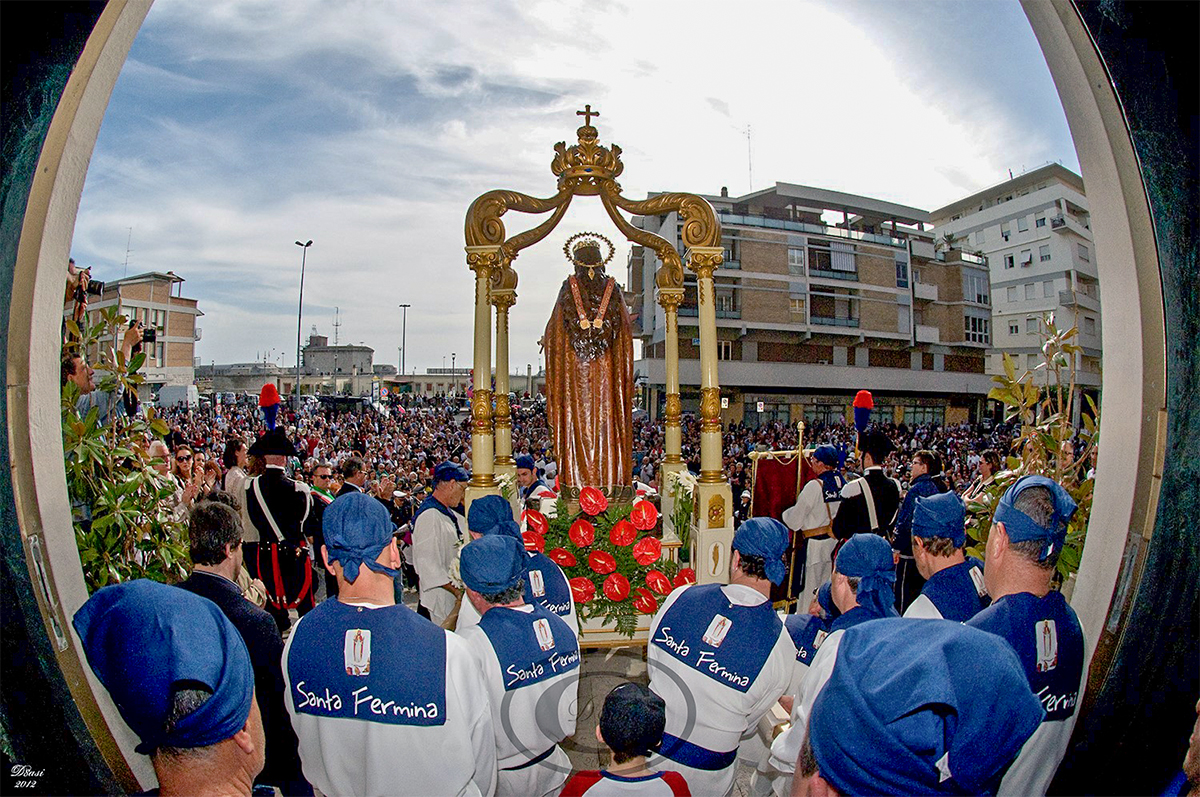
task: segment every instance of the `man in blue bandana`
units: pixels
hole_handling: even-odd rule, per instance
[[[429,612],[431,620],[438,625],[444,625],[452,614],[462,592],[451,583],[450,570],[458,548],[467,533],[467,524],[462,512],[462,504],[469,475],[461,466],[451,462],[443,462],[433,470],[433,491],[420,505],[413,518],[413,564],[419,579],[420,604]]]
[[[547,499],[552,503],[556,496],[537,472],[536,464],[531,455],[525,454],[517,457],[515,462],[516,466],[516,475],[522,506],[530,499]]]
[[[1023,666],[1030,686],[1048,713],[1004,778],[1000,794],[1044,795],[1064,755],[1071,735],[1086,675],[1085,640],[1079,620],[1060,592],[1051,589],[1056,563],[1065,541],[1067,526],[1076,508],[1075,502],[1059,484],[1044,476],[1027,475],[1018,479],[1001,497],[994,515],[986,546],[985,583],[993,603],[969,621],[969,625],[1004,637],[1015,650]]]
[[[468,600],[480,616],[479,623],[459,632],[474,656],[487,683],[495,728],[495,752],[499,768],[496,793],[498,797],[541,797],[558,793],[572,768],[571,760],[557,743],[575,733],[575,710],[581,658],[576,632],[554,613],[525,599],[526,553],[523,543],[508,534],[489,534],[467,544],[461,552],[460,569]]]
[[[895,573],[891,545],[882,537],[868,532],[852,536],[844,545],[835,560],[830,592],[833,601],[840,614],[830,622],[828,635],[814,645],[816,650],[793,698],[791,708],[791,727],[779,735],[771,745],[770,765],[784,776],[774,780],[776,794],[788,794],[791,777],[813,703],[834,669],[839,643],[847,630],[873,620],[898,616],[893,605]],[[799,667],[804,663],[797,661],[794,666]]]
[[[884,619],[860,625],[846,632],[837,652],[837,663],[814,704],[796,766],[795,795],[840,794],[844,795],[913,794],[950,795],[995,793],[1001,774],[1040,723],[1044,712],[1026,684],[1019,660],[995,637],[951,621]]]
[[[652,769],[680,771],[691,786],[708,794],[728,794],[733,790],[739,741],[759,721],[786,690],[797,651],[768,598],[772,584],[782,584],[786,570],[783,559],[788,543],[788,529],[779,520],[759,517],[746,520],[734,534],[729,584],[684,585],[669,595],[651,624],[647,655],[651,690],[666,702],[666,731],[659,756],[650,761]]]
[[[912,546],[915,565],[925,582],[920,594],[909,606],[903,616],[911,618],[942,619],[967,622],[990,603],[984,581],[983,563],[975,557],[966,557],[963,551],[965,543],[965,508],[962,500],[952,491],[916,500],[911,524]]]
[[[577,635],[579,627],[575,604],[567,578],[560,567],[542,552],[526,551],[525,598],[527,603],[541,606],[562,618]],[[479,498],[472,502],[468,515],[468,526],[471,539],[477,540],[485,536],[499,535],[512,537],[524,547],[524,539],[519,526],[513,519],[512,509],[507,499],[496,494]],[[463,600],[457,617],[455,630],[460,631],[479,623],[480,615],[471,602]]]
[[[830,578],[832,570],[832,552],[836,544],[833,534],[833,522],[841,503],[841,491],[846,483],[839,470],[839,454],[831,444],[816,447],[809,460],[816,477],[805,484],[798,497],[795,505],[783,512],[782,519],[787,526],[797,532],[797,546],[796,565],[804,568],[803,591],[797,604],[802,608],[810,602],[822,584]]]
[[[389,513],[375,498],[361,492],[339,496],[324,512],[322,558],[338,579],[339,593],[304,616],[291,632],[283,656],[287,708],[299,741],[304,774],[321,793],[329,795],[491,795],[496,771],[492,715],[482,675],[463,639],[441,629],[394,600],[393,579],[400,562]]]
[[[136,580],[104,588],[93,594],[74,616],[73,623],[93,672],[107,689],[123,719],[140,739],[135,751],[150,756],[162,795],[230,794],[251,795],[253,781],[264,766],[265,737],[260,714],[254,698],[254,675],[248,651],[236,628],[211,601],[181,589],[146,580]]]

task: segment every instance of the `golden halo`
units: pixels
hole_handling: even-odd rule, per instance
[[[607,245],[609,250],[608,255],[601,263],[592,267],[603,269],[613,258],[615,254],[615,248],[611,240],[607,237],[601,234],[585,231],[573,235],[568,238],[564,244],[563,249],[565,255],[569,262],[575,263],[571,248],[571,244],[577,240],[581,241],[591,239],[598,243],[602,241]]]

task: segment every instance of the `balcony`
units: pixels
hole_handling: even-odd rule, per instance
[[[815,268],[810,268],[809,275],[812,278],[817,278],[832,279],[844,281],[858,281],[858,275],[856,271],[851,271]]]
[[[917,343],[931,343],[935,344],[940,343],[940,331],[938,327],[926,325],[915,325],[915,338]]]
[[[855,328],[859,327],[859,319],[852,318],[825,317],[813,315],[810,320],[812,325],[819,325],[845,327]]]
[[[1050,218],[1050,227],[1052,231],[1063,233],[1070,231],[1087,239],[1091,239],[1091,234],[1089,229],[1076,219],[1070,216],[1056,216]]]
[[[1064,307],[1076,307],[1096,312],[1100,312],[1100,304],[1098,299],[1087,294],[1073,291],[1059,291],[1058,296],[1060,305]]]
[[[741,309],[718,309],[716,312],[716,319],[741,319]],[[678,316],[693,318],[698,317],[698,306],[680,306],[678,310]]]
[[[736,214],[726,210],[719,210],[718,214],[723,225],[739,225],[784,230],[871,242],[896,247],[904,246],[904,241],[890,236],[867,233],[783,219],[769,218],[763,215],[745,214]]]
[[[913,282],[913,294],[914,298],[927,301],[937,301],[939,294],[937,285],[920,282]]]

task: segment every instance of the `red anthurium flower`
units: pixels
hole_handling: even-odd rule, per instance
[[[624,519],[617,522],[610,531],[610,539],[614,546],[625,546],[633,544],[637,537],[637,531],[633,524]]]
[[[590,522],[583,518],[578,518],[571,526],[569,530],[569,538],[577,547],[586,547],[592,545],[595,539],[595,528]]]
[[[657,523],[658,515],[658,511],[651,502],[644,500],[636,502],[630,516],[630,520],[636,529],[643,531],[647,531],[653,529]]]
[[[636,562],[641,565],[649,565],[656,561],[661,557],[662,549],[660,541],[656,538],[650,537],[644,537],[635,544],[633,548],[633,556]]]
[[[635,589],[636,596],[633,602],[635,608],[639,613],[644,614],[651,615],[657,612],[658,608],[658,604],[656,599],[647,588],[639,587]]]
[[[575,555],[563,548],[555,548],[546,553],[549,558],[561,567],[574,567],[577,563],[577,559]]]
[[[542,552],[545,547],[545,538],[541,535],[531,531],[526,531],[522,534],[526,550]]]
[[[582,577],[577,577],[569,580],[569,583],[573,599],[577,603],[586,603],[591,601],[595,596],[596,589],[594,583],[589,579]]]
[[[542,535],[546,534],[549,529],[548,521],[543,514],[535,510],[530,509],[523,512],[526,522],[527,528]]]
[[[605,495],[598,488],[592,487],[583,487],[580,492],[580,508],[587,514],[591,516],[596,516],[604,512],[608,506],[608,501]]]
[[[588,559],[589,567],[595,572],[599,574],[607,574],[612,573],[616,568],[616,563],[614,557],[609,553],[604,551],[594,550],[589,554]]]
[[[647,572],[645,579],[647,586],[655,592],[661,595],[668,595],[672,590],[672,583],[661,571],[655,570],[651,570]]]
[[[691,568],[681,568],[676,577],[673,584],[677,587],[689,584],[695,584],[697,579],[695,570]]]
[[[630,585],[628,579],[620,573],[613,573],[605,579],[603,586],[603,590],[605,597],[614,602],[619,602],[624,600],[630,596]]]

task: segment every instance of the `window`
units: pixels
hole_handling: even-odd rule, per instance
[[[808,258],[809,266],[812,271],[828,271],[832,270],[831,262],[832,258],[829,242],[817,240],[810,240],[808,247]]]
[[[794,314],[803,315],[804,312],[803,299],[799,298],[792,298],[790,301],[790,311]]]
[[[1028,220],[1028,216],[1022,216],[1017,218],[1017,231],[1022,232],[1028,231],[1029,227]]]
[[[804,253],[803,249],[797,248],[788,248],[788,258],[789,274],[796,276],[804,276]]]
[[[732,341],[726,340],[718,340],[718,360],[732,360]]]
[[[1090,258],[1089,251],[1087,246],[1083,244],[1077,244],[1079,258],[1086,262],[1090,262]]]
[[[1034,317],[1027,317],[1025,321],[1025,329],[1026,333],[1037,333],[1039,325],[1038,319]]]
[[[1096,333],[1096,319],[1092,317],[1084,317],[1083,330],[1085,334],[1094,336]]]
[[[1018,301],[1018,297],[1017,286],[1007,286],[1007,302],[1014,302]]]
[[[898,331],[902,333],[907,333],[911,332],[911,311],[909,306],[905,305],[898,305]]]
[[[156,367],[164,367],[164,354],[165,342],[157,342],[155,345],[154,358]]]
[[[1015,321],[1010,321],[1008,325],[1009,335],[1015,335],[1020,334],[1020,327],[1019,322]]]
[[[908,287],[909,283],[908,272],[908,252],[897,252],[895,255],[896,281],[897,287]]]
[[[715,297],[715,304],[718,314],[723,313],[730,313],[734,311],[735,307],[734,297],[732,293],[718,293]]]
[[[1054,294],[1054,282],[1051,280],[1047,280],[1042,283],[1043,291],[1043,298],[1051,298]]]
[[[811,298],[812,305],[811,309],[812,323],[817,324],[858,327],[859,323],[858,312],[858,297],[847,292],[835,292],[833,293],[812,293]]]
[[[986,274],[964,269],[963,276],[963,300],[987,305],[990,301],[990,293],[988,276]]]
[[[1004,268],[1009,269],[1014,268],[1014,255],[1010,254],[1006,254],[1004,257]]]
[[[1039,216],[1035,217],[1035,227],[1040,228],[1045,226],[1046,222],[1045,216]]]
[[[1039,262],[1047,262],[1051,260],[1050,247],[1049,245],[1041,245],[1039,248]]]
[[[1020,251],[1020,262],[1023,267],[1028,266],[1032,263],[1032,250],[1028,249],[1025,249]]]
[[[1009,240],[1010,232],[1010,227],[1008,222],[1002,222],[1000,226],[1000,232],[1002,237],[1005,241]]]
[[[722,244],[724,249],[723,256],[723,260],[724,264],[739,263],[740,248],[737,239],[729,238],[724,238]]]
[[[964,318],[964,324],[965,340],[970,342],[990,344],[990,314],[985,311],[981,311],[970,308],[966,308]]]
[[[838,271],[855,273],[856,269],[853,244],[846,242],[834,241],[831,243],[832,255],[831,263],[833,271]]]
[[[1024,285],[1024,298],[1028,300],[1036,298],[1036,283],[1028,283]]]
[[[945,407],[928,407],[906,406],[904,409],[904,423],[910,426],[921,424],[930,424],[935,423],[940,425],[944,424],[945,414]]]

